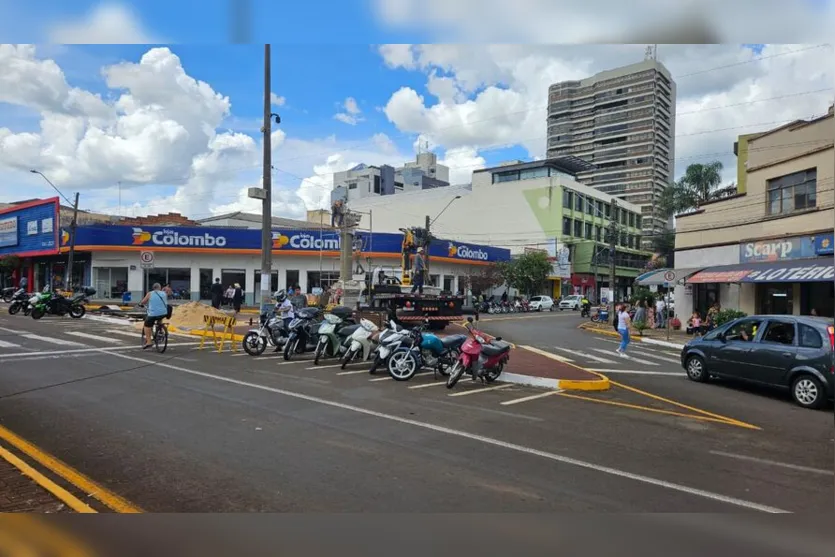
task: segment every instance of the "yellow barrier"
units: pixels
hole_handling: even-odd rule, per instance
[[[212,342],[217,349],[219,354],[223,351],[225,340],[228,336],[230,343],[230,348],[233,352],[237,351],[237,346],[234,339],[234,327],[236,323],[236,318],[229,316],[224,317],[216,316],[203,316],[205,326],[204,331],[199,348],[203,349],[207,338],[211,335]],[[215,327],[221,324],[224,328],[219,337]]]

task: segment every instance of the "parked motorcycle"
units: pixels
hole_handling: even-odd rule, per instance
[[[345,352],[341,359],[341,369],[345,369],[348,364],[358,359],[362,361],[370,359],[376,347],[376,344],[372,337],[379,330],[378,326],[369,320],[365,319],[361,319],[360,326],[351,334],[349,347]]]
[[[411,340],[410,331],[399,325],[394,320],[390,320],[388,326],[378,333],[378,345],[371,368],[369,370],[369,374],[375,374],[377,369],[382,365],[387,367],[388,360],[392,353],[402,346],[411,346]]]
[[[84,304],[89,301],[89,297],[95,294],[96,290],[90,287],[86,287],[80,292],[69,299],[58,292],[44,292],[33,305],[31,313],[32,318],[37,320],[48,314],[59,316],[68,315],[75,319],[82,318],[86,313],[86,308]]]
[[[322,358],[340,357],[344,351],[343,348],[345,339],[353,333],[356,324],[351,316],[351,308],[337,307],[330,313],[324,315],[324,319],[317,330],[318,338],[314,358],[314,365],[318,365]]]
[[[7,303],[11,303],[14,297],[17,293],[19,289],[17,289],[14,287],[6,287],[0,292],[0,296],[2,296],[2,300]]]
[[[10,301],[10,305],[8,309],[10,315],[14,315],[18,313],[22,310],[27,317],[31,311],[31,307],[29,303],[30,295],[23,288],[19,288],[13,295]]]
[[[592,322],[598,323],[600,322],[605,323],[609,321],[609,313],[607,308],[603,307],[597,309],[597,313],[592,314],[590,318]]]
[[[498,337],[493,341],[488,343],[481,332],[475,329],[472,318],[468,318],[466,339],[460,347],[460,355],[450,371],[447,381],[447,388],[452,389],[465,372],[470,373],[474,381],[480,378],[484,382],[491,383],[499,377],[509,359],[511,345]]]
[[[461,346],[466,339],[466,335],[452,335],[441,338],[433,334],[425,332],[427,324],[425,324],[412,330],[411,336],[413,341],[411,347],[402,347],[393,352],[388,361],[388,368],[390,376],[397,381],[405,381],[411,379],[422,367],[432,368],[436,377],[438,373],[446,376],[449,369],[457,360]]]
[[[290,322],[288,338],[284,346],[284,350],[283,354],[284,360],[290,360],[294,355],[301,354],[315,350],[318,340],[316,332],[320,323],[315,320],[321,315],[321,309],[314,307],[307,307],[296,311],[296,317]]]
[[[283,319],[273,311],[261,313],[259,320],[260,327],[256,329],[252,329],[245,334],[242,343],[243,348],[250,356],[257,356],[262,354],[266,350],[267,346],[283,347],[286,342],[289,335],[287,328],[284,325]]]

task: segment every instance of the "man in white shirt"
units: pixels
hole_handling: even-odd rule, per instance
[[[656,327],[660,329],[666,327],[666,305],[664,299],[659,297],[656,301],[655,307],[656,313]]]

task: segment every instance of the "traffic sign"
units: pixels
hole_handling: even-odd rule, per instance
[[[676,273],[672,270],[669,270],[664,273],[664,276],[665,282],[671,283],[675,281],[676,277]]]
[[[154,265],[155,255],[154,257],[154,252],[148,251],[142,251],[140,254],[140,261],[142,268],[152,268]]]

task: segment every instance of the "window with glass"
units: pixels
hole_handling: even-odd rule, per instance
[[[598,242],[602,241],[602,230],[600,226],[595,226],[594,229],[594,236],[596,241]]]
[[[642,216],[637,214],[635,216],[635,224],[636,228],[641,228],[642,226]]]
[[[729,341],[736,341],[751,342],[756,337],[762,321],[758,319],[744,319],[730,326],[725,333],[725,339]]]
[[[374,176],[374,181],[373,190],[375,194],[380,194],[381,192],[381,177],[377,175]]]
[[[624,210],[621,210],[620,215],[620,220],[621,224],[625,226],[627,225],[628,217],[628,212]]]
[[[781,215],[816,207],[816,168],[813,168],[772,179],[767,181],[767,214],[772,215]]]
[[[635,227],[635,214],[630,212],[628,217],[629,221],[629,224],[627,224],[631,227]]]
[[[793,345],[795,340],[795,326],[793,322],[785,321],[769,321],[761,341],[765,343],[788,345]]]
[[[567,217],[563,217],[562,222],[563,223],[562,230],[562,234],[565,236],[572,236],[572,223],[571,219]]]
[[[443,281],[443,290],[448,292],[452,292],[453,288],[453,286],[454,276],[445,275]]]
[[[583,213],[584,203],[584,197],[578,194],[575,197],[575,203],[574,207],[575,211]]]
[[[611,216],[611,204],[606,204],[605,207],[605,214],[606,218],[610,218]]]
[[[567,189],[563,189],[563,207],[571,210],[573,203],[573,192]]]
[[[799,336],[800,346],[806,348],[816,348],[818,349],[823,347],[823,341],[818,331],[813,327],[800,323],[802,324],[798,324],[799,328]]]
[[[627,237],[626,233],[622,233],[624,232],[620,233],[619,244],[625,248],[627,240],[626,235]]]
[[[573,235],[578,238],[582,238],[583,236],[583,222],[575,219],[574,222],[574,231]]]
[[[527,179],[531,179],[547,177],[549,176],[549,167],[540,167],[538,168],[526,169],[519,171],[519,179],[523,180]]]
[[[585,239],[593,239],[593,227],[591,223],[585,223]]]
[[[285,273],[286,283],[285,281],[286,289],[293,288],[299,284],[300,278],[300,274],[298,270],[286,270]]]
[[[319,287],[323,289],[326,293],[330,289],[333,284],[339,281],[339,271],[308,271],[307,274],[308,292],[312,290],[312,288]]]
[[[123,294],[127,291],[128,279],[128,267],[102,267],[93,269],[94,280],[93,285],[97,292],[95,297],[104,299],[115,298],[121,298]]]
[[[601,217],[600,216],[604,215],[604,206],[603,202],[598,200],[597,202],[596,200],[596,207],[595,216]]]
[[[587,198],[586,204],[586,208],[585,212],[591,215],[595,215],[595,202],[592,198]]]

